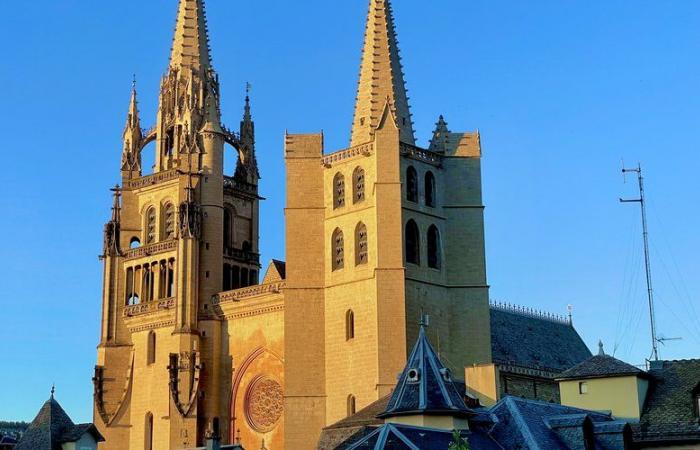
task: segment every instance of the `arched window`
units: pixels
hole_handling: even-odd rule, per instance
[[[368,260],[368,242],[367,227],[361,222],[357,224],[355,231],[355,264],[358,265],[367,264]]]
[[[175,238],[175,225],[176,217],[174,205],[171,203],[166,203],[163,210],[163,239],[166,240]]]
[[[153,440],[154,424],[153,417],[152,413],[148,412],[145,417],[144,440],[144,450],[153,450]]]
[[[139,238],[134,236],[134,237],[131,238],[130,243],[130,249],[135,249],[140,247],[141,246],[141,242]]]
[[[354,415],[356,412],[356,400],[355,398],[352,394],[348,396],[347,401],[347,415],[348,417]]]
[[[411,166],[409,166],[406,173],[406,190],[407,200],[416,203],[418,202],[418,179],[416,170]]]
[[[154,279],[153,274],[149,265],[145,264],[142,271],[142,301],[147,302],[153,300],[154,287],[153,284]]]
[[[125,287],[126,297],[126,305],[131,306],[139,304],[140,300],[138,294],[136,290],[135,279],[135,272],[133,268],[128,268],[126,272],[126,283]]]
[[[167,286],[166,291],[167,298],[171,298],[174,297],[175,277],[175,258],[168,260],[167,278],[166,285]]]
[[[332,270],[335,271],[344,268],[344,239],[343,232],[338,228],[333,232],[331,245],[332,251]]]
[[[147,365],[151,365],[155,363],[156,357],[156,335],[154,331],[150,331],[148,335],[147,348]]]
[[[405,230],[405,254],[406,262],[418,265],[420,264],[420,238],[417,224],[413,220],[409,220],[406,225]]]
[[[439,269],[441,268],[441,249],[440,234],[438,229],[435,225],[431,225],[428,231],[427,237],[428,255],[428,265],[430,268]]]
[[[224,210],[223,239],[225,249],[233,248],[233,215],[231,209],[225,206]]]
[[[333,188],[333,208],[336,209],[345,206],[345,181],[344,177],[342,173],[338,172],[334,177]]]
[[[354,313],[351,309],[346,312],[346,340],[348,341],[354,339],[355,335],[355,326]]]
[[[431,207],[435,207],[436,201],[436,190],[435,177],[432,172],[428,171],[425,176],[425,187],[424,185],[425,193],[425,200],[426,206]]]
[[[364,201],[365,197],[365,170],[358,166],[353,173],[353,203],[358,203]]]
[[[145,229],[146,235],[146,245],[151,244],[156,242],[157,235],[156,222],[156,211],[155,207],[151,207],[147,209],[146,216],[146,225]]]

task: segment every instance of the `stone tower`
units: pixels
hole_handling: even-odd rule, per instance
[[[287,174],[286,232],[287,240],[287,287],[285,294],[285,446],[291,449],[313,449],[322,428],[390,393],[405,363],[407,350],[417,338],[417,324],[423,310],[432,317],[431,340],[437,343],[440,355],[455,373],[462,373],[464,366],[491,361],[489,310],[485,265],[483,207],[481,192],[481,150],[479,133],[451,133],[442,117],[438,122],[429,149],[416,146],[390,0],[370,0],[350,147],[325,155],[323,135],[286,135],[285,147]]]
[[[248,97],[238,134],[228,130],[221,122],[219,81],[211,62],[203,0],[180,0],[169,65],[161,82],[157,119],[152,129],[141,129],[135,85],[133,89],[124,133],[121,169],[122,186],[115,188],[112,215],[104,230],[104,277],[102,328],[94,379],[95,422],[106,439],[105,449],[181,449],[201,444],[206,427],[214,417],[228,418],[229,397],[220,393],[230,391],[231,358],[228,354],[228,335],[213,302],[219,292],[258,284],[260,266],[258,252],[258,177],[254,131]],[[224,175],[225,150],[238,160],[235,174]],[[143,167],[142,152],[155,152],[154,167]]]

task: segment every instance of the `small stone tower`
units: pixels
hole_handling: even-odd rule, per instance
[[[323,135],[286,135],[285,150],[287,173],[287,289],[285,293],[285,443],[288,449],[313,449],[322,427],[347,416],[391,392],[405,363],[407,351],[418,338],[414,325],[423,311],[436,318],[429,333],[443,359],[454,373],[462,373],[466,365],[491,361],[489,319],[488,288],[486,280],[479,133],[451,133],[441,117],[429,149],[417,147],[400,59],[390,0],[370,0],[350,147],[326,155]]]
[[[258,284],[259,273],[258,238],[259,199],[254,127],[247,97],[239,134],[228,130],[221,122],[219,81],[211,62],[203,0],[180,0],[169,66],[161,82],[156,123],[152,129],[142,129],[134,83],[124,135],[121,168],[122,186],[115,188],[112,215],[104,230],[104,275],[102,328],[94,379],[95,422],[106,439],[105,449],[172,449],[202,445],[205,426],[215,417],[228,417],[228,396],[222,393],[230,392],[231,358],[226,356],[227,336],[219,316],[215,315],[212,299],[222,291]],[[224,152],[238,159],[235,174],[224,175]],[[144,167],[143,152],[154,152],[153,167]]]

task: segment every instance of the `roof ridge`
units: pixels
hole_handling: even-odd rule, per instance
[[[570,318],[566,316],[558,314],[550,313],[546,311],[504,302],[499,302],[491,300],[490,305],[491,309],[493,309],[509,313],[520,315],[525,317],[529,317],[567,325],[572,325]]]

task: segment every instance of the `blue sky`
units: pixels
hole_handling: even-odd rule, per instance
[[[482,131],[488,270],[492,298],[559,313],[572,303],[576,327],[592,349],[601,338],[609,352],[638,365],[650,354],[638,208],[618,203],[618,196],[636,196],[634,181],[622,182],[621,161],[644,164],[647,178],[650,226],[660,335],[684,338],[662,347],[662,358],[700,357],[699,209],[697,201],[700,155],[700,3],[695,0],[653,1],[470,0],[396,1],[394,6],[411,104],[420,144],[425,146],[439,114],[444,114],[452,131]],[[5,4],[0,40],[5,43],[0,74],[0,127],[4,168],[0,172],[0,233],[5,239],[0,251],[1,311],[0,419],[32,419],[55,381],[58,398],[76,421],[91,421],[92,375],[99,331],[102,224],[109,218],[109,188],[119,181],[120,140],[126,113],[132,74],[137,74],[143,126],[154,123],[159,80],[166,67],[176,7],[176,0],[97,2],[73,0],[36,0]],[[325,132],[328,152],[348,145],[367,1],[207,1],[214,64],[221,78],[224,121],[234,127],[241,115],[245,81],[251,82],[264,201],[261,222],[263,259],[284,258],[283,226],[284,176],[282,154],[283,132]]]

